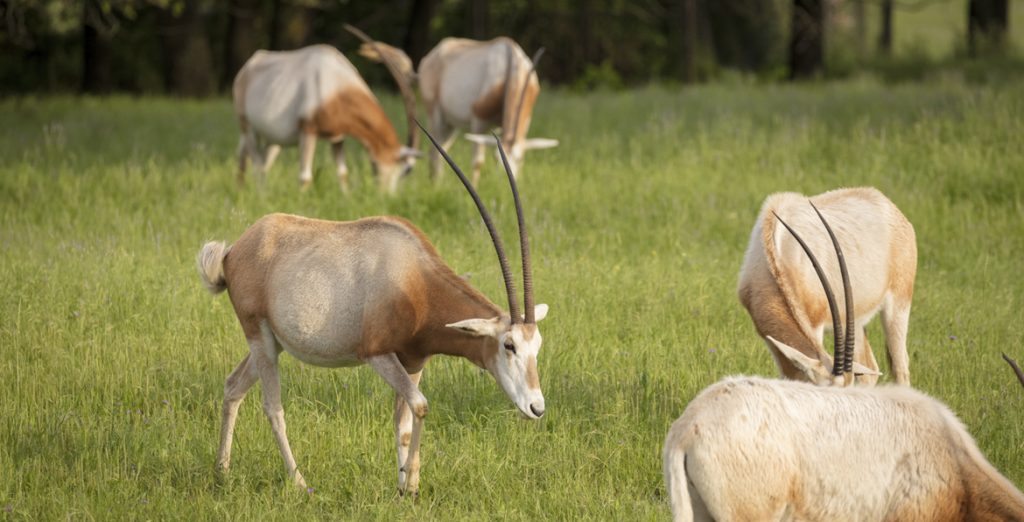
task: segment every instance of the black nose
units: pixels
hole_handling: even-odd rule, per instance
[[[530,404],[530,410],[532,411],[534,415],[538,417],[542,417],[544,414],[544,409],[539,409],[534,405]]]

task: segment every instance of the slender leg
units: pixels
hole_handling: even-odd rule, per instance
[[[396,439],[399,486],[400,491],[407,491],[416,492],[418,488],[420,460],[418,451],[414,454],[409,453],[412,440],[414,424],[414,415],[401,395],[396,392],[395,414],[394,418]],[[422,371],[408,375],[417,388],[422,375]]]
[[[265,152],[264,168],[263,166],[264,173],[268,173],[272,167],[281,149],[280,145],[276,144],[267,144]]]
[[[244,133],[240,137],[237,152],[239,164],[239,167],[237,175],[237,181],[239,185],[244,185],[245,181],[245,173],[246,173],[249,156],[248,149],[246,145],[247,141]]]
[[[300,172],[299,178],[302,190],[307,190],[311,184],[313,176],[312,171],[316,142],[316,135],[312,133],[304,132],[299,136]]]
[[[406,404],[413,416],[408,451],[405,462],[402,466],[407,472],[407,481],[403,485],[401,469],[399,479],[399,491],[404,494],[408,492],[415,493],[418,485],[411,482],[412,475],[411,471],[415,468],[418,482],[419,454],[419,447],[423,421],[428,409],[427,401],[418,388],[412,377],[407,373],[394,353],[367,358],[366,362],[391,386]]]
[[[238,413],[239,406],[247,392],[258,378],[255,368],[251,362],[251,358],[248,354],[228,377],[225,384],[222,411],[222,420],[220,444],[217,460],[217,466],[222,471],[227,471],[229,467],[234,428]]]
[[[331,147],[337,169],[337,175],[342,192],[345,194],[349,194],[348,170],[343,147],[344,143],[344,138],[343,138],[331,144]]]
[[[897,384],[910,385],[909,359],[906,345],[910,311],[910,303],[896,303],[890,298],[883,308],[881,314],[886,337],[887,352],[891,370]]]
[[[254,130],[250,127],[246,132],[244,137],[245,143],[245,148],[248,150],[249,156],[252,162],[255,175],[258,184],[262,185],[265,178],[265,166],[260,144],[259,139]]]
[[[431,132],[441,145],[444,150],[449,151],[455,138],[455,129],[445,121],[438,107],[431,113]],[[435,148],[430,147],[430,166],[431,178],[436,181],[440,179],[443,168],[441,156]]]
[[[473,144],[475,148],[472,165],[472,176],[471,180],[474,187],[478,185],[481,171],[485,158],[485,145],[481,144]],[[487,129],[487,124],[475,118],[471,120],[470,129],[472,133],[484,133]]]
[[[263,407],[280,450],[287,473],[298,487],[306,488],[306,484],[301,474],[298,470],[287,439],[284,415],[281,399],[278,365],[278,358],[279,352],[272,334],[267,328],[262,328],[262,335],[255,339],[250,339],[250,348],[251,362],[255,367],[261,383],[263,395]]]

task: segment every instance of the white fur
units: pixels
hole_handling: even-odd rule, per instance
[[[995,513],[1005,520],[1024,520],[1024,495],[988,463],[955,415],[943,403],[905,386],[822,388],[807,383],[732,376],[708,387],[693,400],[667,433],[663,454],[665,479],[675,520],[823,520],[947,520],[982,519]]]

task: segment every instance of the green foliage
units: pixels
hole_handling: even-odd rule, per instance
[[[736,277],[754,216],[766,194],[787,189],[811,194],[842,186],[874,185],[890,196],[916,226],[920,265],[909,335],[913,383],[955,409],[990,460],[1018,485],[1024,485],[1024,392],[998,354],[1003,351],[1024,362],[1020,262],[1024,248],[1024,148],[1024,91],[1013,85],[978,86],[951,79],[923,85],[882,85],[869,80],[802,86],[721,85],[576,94],[546,91],[540,98],[531,134],[560,138],[561,147],[528,155],[521,186],[531,234],[537,299],[550,305],[539,369],[549,412],[540,422],[521,422],[492,379],[464,361],[439,358],[428,364],[422,387],[432,406],[425,430],[421,497],[416,502],[397,498],[389,388],[367,368],[328,370],[302,365],[283,355],[282,383],[291,444],[313,494],[291,490],[255,387],[241,408],[231,475],[220,481],[213,472],[223,380],[247,350],[227,296],[210,297],[196,279],[193,256],[206,239],[233,240],[259,216],[278,210],[334,220],[395,213],[417,222],[452,267],[501,304],[501,273],[474,206],[451,176],[434,185],[420,165],[393,199],[377,194],[362,147],[348,146],[354,190],[341,196],[322,145],[313,189],[298,193],[296,151],[284,150],[264,189],[234,185],[237,131],[228,100],[186,101],[139,98],[25,98],[0,101],[0,354],[0,519],[483,520],[664,520],[668,514],[659,461],[664,432],[698,390],[728,374],[776,375],[774,366],[735,296]],[[515,237],[515,218],[507,187],[489,155],[480,189],[506,237]],[[882,328],[873,322],[868,333],[884,368]],[[453,150],[457,161],[469,164],[470,147],[460,139]],[[393,119],[402,119],[398,100],[383,99]]]

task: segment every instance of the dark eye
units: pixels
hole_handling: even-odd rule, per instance
[[[516,352],[516,348],[513,342],[509,341],[506,341],[504,345],[505,350],[513,354],[517,353]]]

